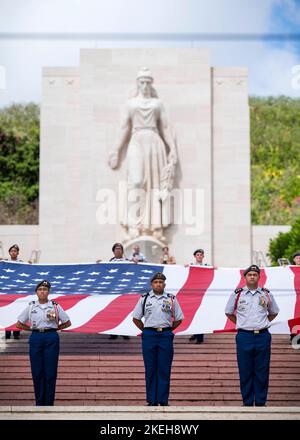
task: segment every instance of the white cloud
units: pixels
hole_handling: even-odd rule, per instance
[[[0,0],[0,32],[71,32],[152,33],[206,33],[210,32],[221,33],[261,33],[268,32],[273,7],[282,2],[277,0],[202,0],[124,0],[42,0]],[[250,93],[260,95],[277,94],[287,94],[291,96],[298,96],[299,92],[291,87],[291,68],[300,62],[294,49],[291,45],[278,49],[263,41],[243,42],[228,42],[150,41],[121,41],[63,40],[13,40],[1,39],[0,44],[0,65],[4,66],[6,73],[6,90],[0,90],[0,107],[14,101],[41,101],[41,74],[43,66],[61,66],[79,65],[80,48],[95,47],[148,47],[175,46],[188,47],[200,45],[211,49],[212,65],[225,66],[247,66],[249,70]]]
[[[300,98],[300,91],[293,86],[293,75],[292,71],[294,66],[300,64],[300,58],[293,50],[283,49],[277,49],[273,48],[262,52],[257,60],[257,64],[252,68],[251,77],[251,90],[253,94],[265,96],[268,95],[285,95]]]
[[[248,68],[249,84],[249,93],[252,95],[266,96],[273,95],[285,95],[295,97],[300,97],[299,89],[293,88],[293,75],[292,70],[294,66],[300,64],[300,56],[290,44],[282,48],[273,47],[264,42],[240,42],[224,44],[211,43],[204,46],[211,48],[212,60],[213,66],[244,66]]]
[[[276,5],[281,8],[282,11],[284,16],[292,23],[296,24],[300,24],[300,4],[298,0],[276,0],[275,5]]]
[[[257,32],[265,30],[266,23],[272,6],[276,0],[218,0],[124,0],[86,0],[82,1],[70,0],[0,0],[0,30],[7,32],[67,32],[71,31],[86,32],[179,32]]]

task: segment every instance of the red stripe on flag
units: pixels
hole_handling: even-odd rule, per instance
[[[294,311],[294,319],[288,321],[291,333],[294,334],[300,333],[300,267],[291,267],[290,268],[294,275],[294,284],[296,295],[296,299]],[[294,327],[298,327],[299,328],[294,328]]]
[[[182,323],[175,332],[181,332],[186,330],[190,325],[193,319],[195,314],[199,308],[202,302],[204,296],[212,281],[214,277],[214,268],[199,268],[191,266],[190,265],[188,278],[183,286],[179,291],[176,296],[184,315],[184,319]]]
[[[64,330],[72,332],[92,333],[97,333],[114,329],[116,327],[121,323],[134,308],[140,298],[140,294],[123,294],[118,297],[110,302],[104,309],[97,313],[88,321],[81,326],[77,327],[72,330]]]
[[[299,317],[297,318],[296,318],[288,320],[288,323],[290,331],[291,334],[295,335],[300,333],[300,317]]]

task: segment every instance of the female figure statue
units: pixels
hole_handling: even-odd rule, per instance
[[[109,163],[112,169],[118,167],[119,153],[123,146],[128,144],[127,157],[127,206],[124,210],[121,222],[127,231],[127,239],[132,239],[142,235],[151,235],[158,239],[163,239],[163,228],[167,227],[170,223],[168,204],[168,196],[172,188],[177,156],[175,142],[170,133],[163,104],[152,85],[153,78],[148,68],[142,68],[137,74],[137,92],[135,96],[127,101],[121,125],[121,132],[117,141],[109,156]]]

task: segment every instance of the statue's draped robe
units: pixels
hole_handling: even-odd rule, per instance
[[[169,225],[167,200],[161,201],[160,194],[163,184],[163,171],[167,165],[167,158],[166,147],[159,133],[158,128],[159,121],[163,110],[162,103],[158,98],[133,98],[128,101],[126,107],[126,116],[132,127],[131,137],[128,145],[127,158],[127,183],[128,187],[127,198],[122,218],[122,224],[129,228],[138,229],[140,233],[150,233],[156,230],[159,230]]]

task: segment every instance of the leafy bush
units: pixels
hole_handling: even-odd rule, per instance
[[[279,233],[275,239],[270,239],[269,251],[269,255],[273,265],[277,265],[278,258],[288,258],[292,264],[293,260],[292,255],[298,250],[300,250],[300,217],[294,223],[290,231],[285,233]]]

